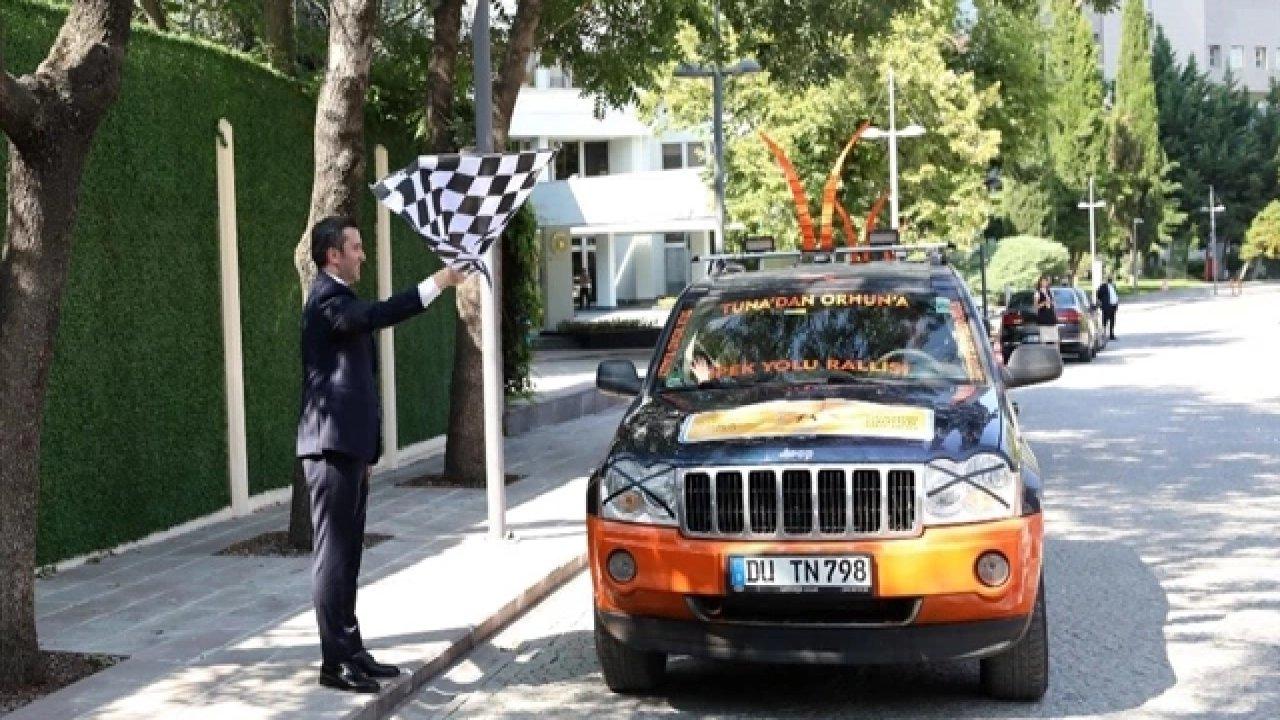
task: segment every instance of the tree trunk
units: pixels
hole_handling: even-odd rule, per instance
[[[163,0],[140,0],[140,4],[145,15],[152,26],[157,29],[163,31],[167,31],[168,27],[166,15],[164,7]]]
[[[272,67],[285,74],[291,76],[295,75],[295,42],[293,0],[264,0],[264,41],[269,63]]]
[[[429,151],[436,153],[447,153],[457,151],[453,136],[454,88],[459,48],[463,0],[441,0],[433,14],[433,37],[426,98],[426,111]]]
[[[526,66],[534,47],[545,0],[521,0],[509,36],[506,51],[494,89],[494,115],[493,130],[495,151],[500,152],[505,150],[515,105],[526,74]]]
[[[455,335],[455,349],[450,396],[449,423],[446,442],[445,474],[468,485],[483,486],[486,478],[483,403],[484,392],[482,371],[480,293],[485,290],[483,280],[472,278],[458,287],[456,297],[458,317]],[[493,147],[497,153],[505,150],[514,106],[525,75],[525,67],[532,50],[543,6],[543,0],[521,0],[512,27],[505,56],[495,85],[494,102]],[[500,264],[492,269],[495,293],[501,286]],[[501,303],[500,296],[495,296],[495,303]]]
[[[315,115],[313,189],[308,221],[295,250],[295,267],[298,273],[304,302],[317,270],[310,257],[310,229],[321,219],[330,215],[346,215],[358,220],[361,194],[365,186],[365,156],[364,111],[368,87],[376,13],[376,0],[333,0],[330,5],[328,64]],[[299,464],[295,463],[292,491],[289,538],[294,547],[304,550],[311,547],[312,532],[307,491]]]
[[[118,95],[132,9],[131,0],[79,0],[68,11],[67,19],[38,73],[17,79],[7,73],[0,57],[0,129],[9,137],[8,212],[5,237],[7,249],[0,263],[0,444],[5,456],[0,468],[0,600],[0,689],[10,689],[37,681],[42,675],[35,619],[34,582],[40,447],[45,395],[59,321],[61,300],[70,262],[72,235],[84,165],[99,124]]]

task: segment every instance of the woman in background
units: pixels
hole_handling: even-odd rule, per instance
[[[1039,326],[1040,343],[1057,345],[1059,341],[1056,310],[1049,278],[1043,274],[1038,280],[1033,300],[1037,326]]]

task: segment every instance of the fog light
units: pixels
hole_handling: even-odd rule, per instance
[[[610,554],[607,563],[607,568],[610,575],[616,582],[625,583],[631,581],[636,576],[637,564],[632,554],[625,550],[616,550]]]
[[[976,574],[981,582],[990,587],[997,587],[1005,583],[1010,575],[1010,567],[1007,558],[1001,553],[997,551],[989,551],[982,554],[978,559],[976,565]]]

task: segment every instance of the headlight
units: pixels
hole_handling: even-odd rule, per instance
[[[1019,505],[1020,480],[1001,456],[981,453],[960,464],[942,459],[930,462],[925,469],[924,525],[929,526],[978,522],[1012,517],[1017,514]]]
[[[600,484],[601,516],[618,521],[676,526],[677,493],[674,467],[664,463],[650,464],[627,458],[616,459],[606,467]]]

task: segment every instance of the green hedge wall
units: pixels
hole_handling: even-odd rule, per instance
[[[120,99],[101,128],[84,176],[70,270],[47,399],[42,444],[38,560],[42,564],[130,541],[225,507],[229,502],[218,255],[215,151],[216,123],[223,116],[234,125],[250,491],[255,493],[289,484],[298,404],[298,322],[301,300],[291,255],[307,220],[312,172],[314,95],[307,89],[244,58],[198,42],[160,34],[134,26]],[[455,312],[451,293],[396,332],[400,441],[403,446],[445,431]],[[65,13],[53,5],[6,1],[0,9],[6,66],[17,75],[31,71],[47,53]],[[396,285],[408,285],[439,266],[416,238],[393,217],[393,249]],[[375,291],[374,205],[371,193],[362,212],[368,259],[360,292],[370,297]],[[414,151],[406,142],[389,143],[392,167],[405,163]]]

